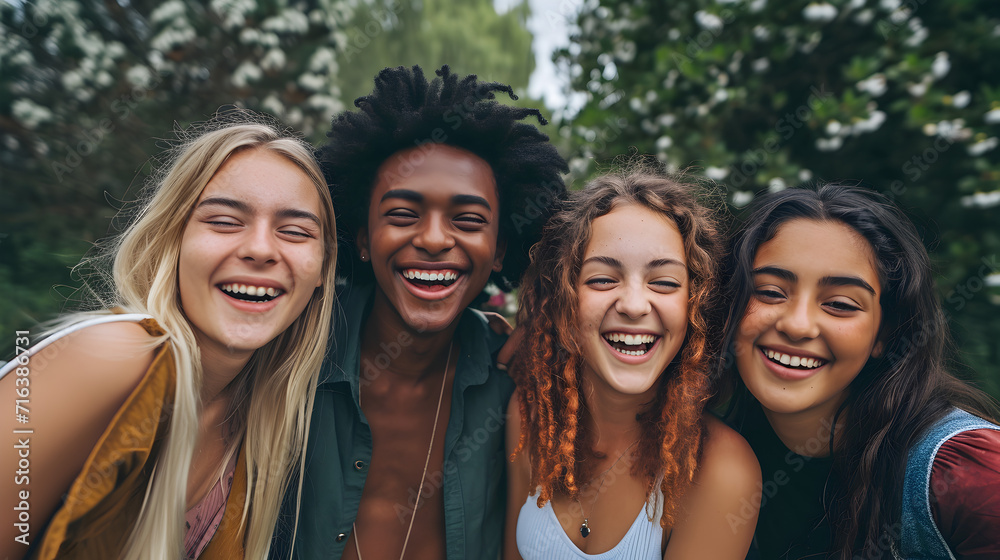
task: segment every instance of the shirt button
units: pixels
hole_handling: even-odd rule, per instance
[[[341,533],[337,535],[336,540],[338,543],[343,541],[346,539],[347,535],[346,533]]]
[[[360,460],[359,460],[354,463],[354,466],[355,470],[360,471],[364,469],[366,465],[364,461]]]

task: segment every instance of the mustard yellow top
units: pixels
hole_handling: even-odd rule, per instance
[[[175,395],[176,371],[173,355],[167,343],[156,349],[152,363],[137,386],[121,406],[101,436],[69,490],[62,505],[57,509],[31,558],[40,560],[65,559],[105,560],[119,558],[140,511],[156,458],[169,427],[169,418]],[[211,542],[199,559],[223,559],[244,558],[241,518],[246,496],[246,457],[241,450],[223,520]],[[152,337],[166,334],[152,318],[138,322]]]

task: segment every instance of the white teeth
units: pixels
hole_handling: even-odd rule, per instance
[[[412,280],[416,279],[424,281],[449,281],[457,279],[458,275],[457,273],[452,271],[434,272],[426,272],[413,269],[404,270],[402,274],[404,278]]]
[[[627,345],[635,346],[643,344],[652,343],[657,339],[654,335],[644,334],[637,334],[635,335],[619,333],[609,333],[604,335],[606,339],[612,342],[621,342]]]
[[[768,349],[764,349],[765,355],[770,359],[792,367],[798,367],[811,369],[821,366],[823,361],[818,359],[798,356],[793,356]]]
[[[280,289],[276,289],[272,287],[267,288],[258,286],[247,285],[235,283],[220,285],[221,289],[227,292],[237,294],[247,294],[247,295],[260,297],[265,296],[275,297],[282,293]]]

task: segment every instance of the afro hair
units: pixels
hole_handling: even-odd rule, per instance
[[[436,72],[437,78],[428,82],[420,66],[387,68],[376,75],[374,92],[354,101],[360,111],[346,111],[334,116],[327,144],[316,152],[329,185],[337,215],[339,247],[338,268],[340,274],[357,282],[373,281],[372,269],[360,262],[355,238],[360,228],[366,226],[371,195],[380,166],[393,154],[428,143],[446,144],[469,151],[489,163],[495,177],[500,205],[500,238],[507,243],[502,272],[494,272],[490,279],[500,288],[509,291],[516,287],[529,262],[529,249],[540,237],[543,226],[565,198],[567,191],[561,174],[568,171],[566,163],[546,136],[533,125],[519,121],[534,116],[542,126],[548,123],[538,110],[501,104],[496,99],[495,92],[504,92],[512,99],[518,99],[510,86],[495,82],[480,82],[475,74],[459,79],[446,65]]]

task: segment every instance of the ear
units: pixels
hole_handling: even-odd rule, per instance
[[[881,357],[884,350],[885,344],[884,346],[884,341],[880,339],[875,344],[871,353],[871,357],[876,359]]]
[[[493,265],[492,270],[495,272],[499,272],[502,270],[503,260],[504,259],[507,246],[506,240],[502,238],[498,238],[496,251]]]
[[[367,226],[359,228],[356,238],[356,246],[362,261],[368,261],[370,256],[369,243],[369,235]]]

